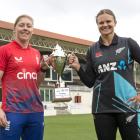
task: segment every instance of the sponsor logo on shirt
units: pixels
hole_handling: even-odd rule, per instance
[[[98,66],[98,73],[103,73],[104,72],[117,70],[116,63],[117,62],[110,62],[112,63],[103,64]]]
[[[23,62],[23,61],[22,57],[14,57],[17,63],[19,62]]]
[[[21,80],[22,79],[32,79],[37,80],[37,73],[35,72],[28,72],[24,70],[22,72],[18,72],[17,74],[17,78]]]
[[[126,123],[128,123],[132,122],[132,121],[136,115],[136,114],[132,115],[131,115],[126,118]]]
[[[115,71],[119,69],[120,70],[126,70],[127,66],[126,67],[126,62],[124,60],[120,60],[117,64],[117,62],[113,62],[99,65],[98,68],[98,73],[101,73],[109,71]]]
[[[126,70],[126,62],[124,60],[121,60],[120,62],[119,60],[118,67],[121,71],[122,70]]]
[[[95,57],[97,58],[102,56],[102,52],[96,52]]]
[[[125,48],[126,47],[122,47],[116,50],[116,55],[121,53]]]

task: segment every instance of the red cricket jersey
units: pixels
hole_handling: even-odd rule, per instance
[[[33,48],[29,45],[27,49],[22,48],[16,41],[14,41],[10,43],[1,47],[0,48],[0,70],[4,71],[4,74],[2,78],[2,109],[7,112],[32,113],[30,112],[43,112],[43,107],[40,96],[39,91],[37,84],[37,74],[40,70],[40,55],[39,51]]]

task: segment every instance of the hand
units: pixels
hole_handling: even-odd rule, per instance
[[[48,56],[49,55],[43,55],[42,58],[40,65],[41,65],[41,69],[44,71],[51,67],[52,66],[53,68],[54,62],[54,57],[52,55]]]
[[[55,65],[54,60],[55,62],[55,58],[52,53],[49,57],[49,63],[52,68],[55,69]]]
[[[0,126],[6,127],[8,124],[5,112],[0,108]]]
[[[48,55],[44,55],[43,54],[42,59],[40,63],[41,69],[44,71],[48,69],[49,65],[48,66],[49,60],[49,56]]]
[[[138,94],[138,95],[131,98],[128,100],[136,103],[140,103],[140,94]]]
[[[68,63],[70,67],[76,69],[74,70],[79,71],[80,67],[80,64],[77,56],[73,53],[72,53],[68,55]]]

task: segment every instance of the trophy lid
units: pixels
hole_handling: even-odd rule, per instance
[[[65,57],[65,53],[61,47],[60,45],[56,44],[56,45],[53,52],[52,51],[53,56],[58,56]]]

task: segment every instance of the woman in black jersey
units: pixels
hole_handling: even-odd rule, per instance
[[[78,57],[73,54],[71,54],[69,58],[69,62],[70,66],[76,70],[81,80],[85,85],[89,87],[93,87],[93,99],[92,110],[96,132],[97,134],[98,140],[115,140],[116,136],[117,128],[118,128],[122,138],[122,140],[136,140],[140,139],[140,135],[139,126],[140,123],[138,117],[138,113],[139,109],[133,104],[138,101],[140,97],[137,94],[134,82],[133,75],[133,68],[134,60],[140,63],[140,48],[136,41],[130,38],[123,37],[119,37],[114,31],[117,22],[114,14],[111,10],[107,9],[103,9],[97,14],[96,18],[96,22],[100,33],[100,37],[98,41],[90,47],[87,53],[87,61],[83,64],[79,64]]]

